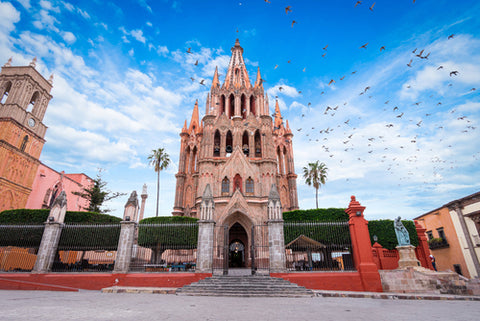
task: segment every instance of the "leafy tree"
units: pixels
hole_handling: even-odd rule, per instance
[[[103,203],[115,198],[126,195],[126,193],[112,192],[106,188],[107,183],[102,179],[101,174],[102,170],[99,170],[95,179],[93,179],[93,183],[85,189],[84,187],[82,192],[72,192],[72,194],[79,196],[87,200],[89,203],[88,207],[82,208],[90,212],[103,213],[107,213],[111,211],[110,209],[102,208]]]
[[[303,176],[305,179],[305,183],[309,186],[313,186],[316,190],[316,207],[318,210],[318,190],[323,183],[324,186],[327,176],[327,171],[328,169],[324,163],[320,163],[317,159],[317,161],[313,163],[308,163],[309,166],[303,167]]]
[[[159,208],[159,200],[160,178],[160,172],[168,167],[170,163],[170,159],[168,154],[165,152],[164,148],[159,148],[155,150],[152,150],[152,154],[148,155],[149,164],[154,167],[155,172],[157,172],[157,193],[156,212],[156,216],[158,216]]]

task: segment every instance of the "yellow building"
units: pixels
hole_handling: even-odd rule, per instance
[[[415,218],[425,226],[428,239],[429,239],[430,249],[435,258],[438,271],[451,270],[470,278],[479,277],[480,273],[480,192],[473,194],[457,200],[452,201],[436,209]]]

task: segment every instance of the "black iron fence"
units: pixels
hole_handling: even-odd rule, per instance
[[[121,228],[121,224],[65,224],[62,229],[57,251],[52,268],[52,272],[104,272],[113,271],[116,258],[118,242]]]
[[[194,222],[187,222],[183,223],[140,224],[137,228],[136,242],[133,247],[130,271],[145,272],[162,272],[195,271],[196,267],[196,262],[198,231],[198,223]]]
[[[348,222],[284,222],[284,232],[287,270],[292,271],[334,271],[355,270],[353,259],[351,241]]]
[[[268,274],[270,266],[269,265],[270,260],[269,256],[269,252],[268,225],[256,225],[252,226],[251,235],[251,264],[252,274]]]
[[[44,229],[44,224],[40,225],[0,225],[0,271],[5,272],[30,272],[34,267],[42,237]]]
[[[213,273],[216,274],[227,275],[229,266],[229,231],[228,226],[219,225],[214,227],[213,244],[214,242],[213,251],[213,260],[212,264],[213,268]]]

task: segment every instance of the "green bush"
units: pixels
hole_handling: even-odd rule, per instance
[[[344,221],[348,221],[349,217],[345,212],[345,208],[328,208],[326,209],[318,209],[300,210],[296,210],[283,213],[283,218],[285,222],[297,222],[314,221],[325,222]]]
[[[140,246],[164,250],[167,249],[189,249],[196,248],[198,236],[198,224],[195,223],[199,220],[195,218],[176,216],[171,216],[169,217],[153,217],[144,219],[140,221],[138,237],[138,243]]]
[[[372,244],[374,243],[373,238],[375,234],[378,238],[378,243],[387,249],[395,249],[398,244],[395,232],[394,225],[394,221],[389,219],[382,220],[369,220],[368,227]],[[407,220],[402,220],[403,224],[409,233],[411,245],[417,247],[419,243],[418,241],[418,237],[415,226],[413,221]]]
[[[16,209],[12,210],[7,210],[0,213],[0,224],[42,224],[46,222],[50,211],[49,209]],[[65,223],[95,223],[99,224],[104,223],[119,223],[122,219],[114,216],[92,212],[71,211],[67,211],[65,217]]]

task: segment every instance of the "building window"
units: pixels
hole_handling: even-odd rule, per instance
[[[257,130],[255,133],[254,141],[255,147],[255,157],[261,157],[262,152],[261,147],[261,139],[259,131]]]
[[[228,196],[229,190],[229,181],[227,177],[225,177],[222,181],[222,189],[221,187],[222,195],[223,195],[227,194]]]
[[[434,239],[433,238],[433,232],[432,231],[428,231],[426,232],[427,236],[428,240]]]
[[[215,157],[219,157],[220,155],[220,142],[221,144],[220,134],[218,130],[215,132],[214,139],[214,151],[213,156]]]
[[[232,133],[229,131],[228,130],[226,137],[226,142],[225,151],[227,155],[226,155],[228,158],[233,151],[233,140]]]
[[[246,194],[254,194],[254,182],[252,178],[250,176],[246,181]]]
[[[29,105],[27,107],[27,112],[32,112],[35,105],[39,97],[39,93],[37,90],[32,96]]]
[[[20,149],[21,151],[25,151],[26,146],[28,142],[28,135],[27,135],[23,138],[22,145],[21,143]]]
[[[245,131],[242,138],[242,150],[246,157],[249,157],[249,138],[248,133],[249,132]]]
[[[442,228],[438,228],[437,230],[439,238],[441,238],[444,242],[448,242],[447,241],[444,231],[443,226]]]
[[[0,103],[5,104],[8,97],[9,93],[11,89],[12,84],[9,80],[5,86],[5,89],[3,93],[2,92],[2,97],[0,101]]]

